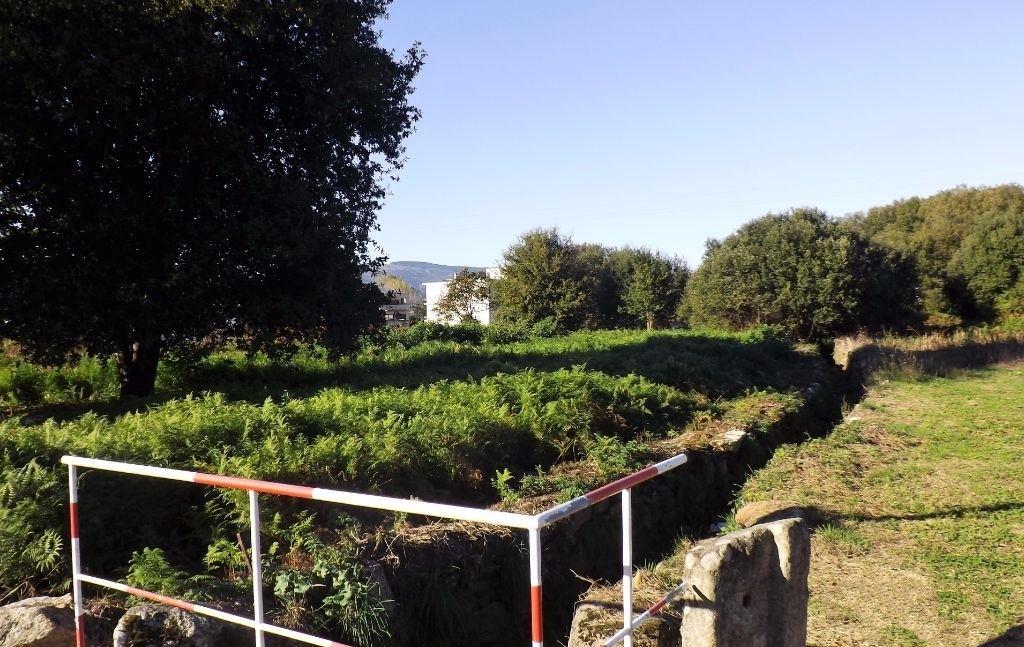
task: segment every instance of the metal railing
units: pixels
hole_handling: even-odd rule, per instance
[[[541,558],[541,530],[617,494],[621,495],[622,517],[622,556],[623,628],[604,643],[609,646],[620,642],[631,647],[633,630],[657,615],[662,607],[683,591],[686,583],[680,584],[642,614],[633,617],[632,499],[631,488],[685,464],[686,454],[678,454],[538,514],[531,515],[312,487],[64,455],[62,461],[69,469],[70,526],[76,639],[76,647],[85,647],[82,583],[104,587],[253,629],[256,647],[264,647],[264,634],[269,633],[321,647],[351,647],[338,642],[264,622],[259,505],[259,494],[269,494],[448,519],[474,522],[526,530],[528,534],[530,583],[531,639],[533,647],[543,647],[543,604]],[[247,491],[249,499],[253,593],[253,617],[249,618],[132,587],[115,581],[82,573],[78,497],[78,467]]]

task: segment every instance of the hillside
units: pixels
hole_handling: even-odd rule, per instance
[[[423,290],[422,284],[428,282],[442,281],[450,278],[466,266],[458,265],[444,265],[418,261],[395,261],[387,263],[382,270],[384,274],[399,277],[422,294]],[[474,271],[481,271],[485,268],[475,267],[467,268]]]

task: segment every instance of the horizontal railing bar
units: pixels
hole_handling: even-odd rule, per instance
[[[603,643],[605,647],[611,647],[624,639],[627,635],[659,614],[662,608],[683,592],[688,587],[689,583],[684,581],[667,593],[653,605],[634,619],[628,627],[624,627]]]
[[[253,629],[258,628],[268,633],[273,633],[281,636],[321,647],[352,647],[346,644],[318,637],[266,623],[256,622],[252,619],[155,593],[126,585],[118,582],[84,574],[79,574],[78,579],[83,582],[119,591],[131,595],[178,608],[197,614],[215,618],[226,622],[243,626]]]
[[[293,485],[282,483],[180,470],[73,456],[64,456],[61,460],[63,464],[107,471],[235,489],[350,505],[369,508],[481,523],[514,528],[531,529],[539,528],[537,516],[460,506],[337,490]]]
[[[685,453],[681,453],[649,466],[559,505],[553,507],[541,513],[536,517],[541,528],[566,518],[603,500],[678,467],[686,463],[687,457]]]

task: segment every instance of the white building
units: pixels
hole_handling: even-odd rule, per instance
[[[441,317],[436,310],[437,303],[444,297],[448,288],[449,280],[424,283],[426,299],[426,320],[452,325],[460,322],[454,317]],[[493,319],[493,310],[489,299],[474,301],[472,305],[472,317],[484,325],[489,325]],[[500,275],[500,270],[496,268],[487,268],[483,271],[489,279],[497,279]]]

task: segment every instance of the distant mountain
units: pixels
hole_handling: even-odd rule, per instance
[[[423,292],[423,283],[441,281],[452,278],[452,276],[467,266],[457,265],[445,265],[416,261],[394,261],[386,264],[383,269],[384,274],[397,276],[421,293]],[[481,271],[485,268],[475,267],[468,267],[472,271]]]

